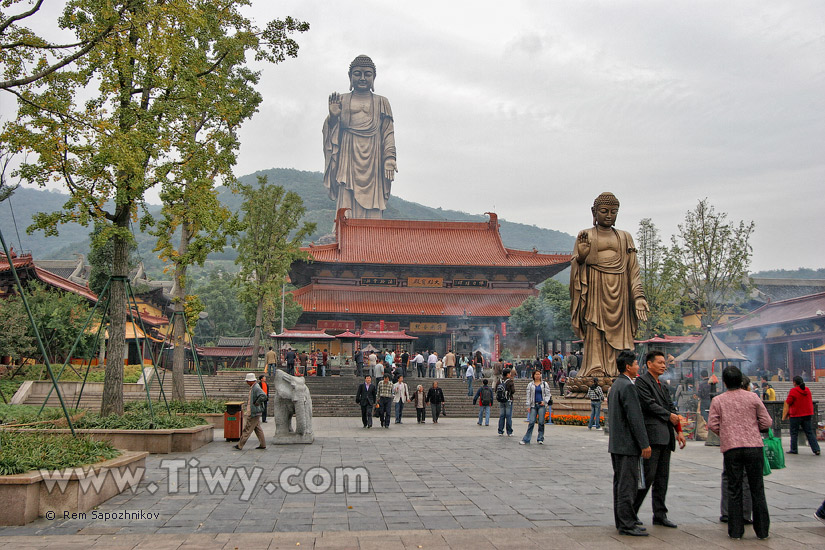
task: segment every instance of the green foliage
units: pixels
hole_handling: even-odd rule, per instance
[[[128,244],[133,241],[129,225],[143,209],[142,229],[154,221],[145,207],[144,193],[159,183],[166,190],[177,182],[186,164],[198,165],[194,159],[202,152],[192,147],[193,127],[208,125],[192,117],[211,100],[203,100],[219,89],[231,88],[239,82],[256,82],[259,75],[247,69],[232,69],[243,65],[248,53],[260,60],[276,63],[296,54],[297,45],[288,35],[308,30],[308,24],[288,18],[259,28],[241,13],[252,0],[239,0],[226,4],[188,0],[126,0],[122,3],[94,0],[68,0],[58,21],[60,28],[73,34],[79,42],[101,34],[101,28],[114,27],[93,49],[62,70],[46,74],[34,84],[20,87],[17,119],[6,125],[0,141],[9,144],[9,151],[34,153],[23,160],[17,172],[25,181],[45,186],[56,180],[64,181],[71,193],[61,211],[37,213],[29,230],[43,229],[47,235],[58,235],[58,224],[102,222],[99,239],[113,241],[112,275],[125,276],[128,270]],[[128,308],[122,283],[113,284],[108,354],[116,358],[125,353],[124,323]],[[109,362],[101,407],[108,413],[122,411],[121,367],[117,361]],[[5,56],[16,63],[9,69],[17,76],[25,72],[25,65],[36,61],[36,53]],[[233,111],[246,102],[228,101],[217,107],[226,120],[238,118]],[[221,148],[206,147],[202,154],[221,154]],[[42,40],[35,36],[27,36],[27,40]]]
[[[680,306],[681,302],[682,290],[679,278],[679,267],[675,259],[675,251],[662,245],[659,232],[650,218],[644,218],[640,222],[636,240],[643,290],[650,309],[647,322],[641,322],[637,338],[646,339],[662,334],[675,335],[682,334],[684,330]]]
[[[509,330],[519,334],[526,339],[534,339],[538,336],[543,340],[553,339],[568,340],[573,339],[573,333],[570,314],[570,301],[569,290],[567,286],[551,278],[543,283],[539,296],[535,297],[530,297],[518,307],[511,310],[511,315],[508,321]]]
[[[39,416],[40,406],[20,405],[0,404],[0,423],[5,424],[25,424],[47,420],[56,420],[65,418],[62,408],[45,407]],[[70,416],[80,412],[74,409],[69,409]]]
[[[748,272],[752,251],[750,239],[755,227],[753,222],[728,222],[726,213],[717,213],[706,199],[699,201],[695,209],[687,212],[683,223],[678,225],[678,234],[672,237],[674,257],[679,269],[678,275],[685,290],[685,300],[690,311],[700,314],[702,325],[714,325],[729,308],[735,307],[737,301],[742,299],[742,290],[749,287]]]
[[[52,362],[63,361],[75,340],[80,334],[80,340],[74,354],[81,356],[88,351],[93,339],[92,334],[80,332],[90,313],[90,307],[85,299],[73,293],[57,291],[47,287],[42,282],[31,280],[26,287],[27,299],[44,344]],[[18,359],[33,354],[36,348],[35,333],[31,326],[22,301],[19,297],[14,297],[0,304],[0,355],[8,354]]]
[[[22,300],[19,296],[14,295],[5,300],[0,300],[0,356],[10,356],[14,363],[20,363],[23,358],[31,356],[36,350],[36,343],[28,316],[23,305]],[[3,387],[4,393],[7,388]]]
[[[173,400],[169,401],[170,410],[174,413],[189,414],[206,414],[223,413],[226,409],[225,401],[210,399],[202,400],[183,401]],[[149,410],[148,403],[144,401],[138,402],[130,402],[126,404],[125,409],[128,412],[142,412],[147,415]],[[157,401],[153,401],[153,407],[155,411],[165,411],[165,405],[161,402]]]
[[[173,429],[188,428],[206,424],[201,417],[167,415],[165,410],[162,406],[154,409],[155,418],[154,423],[147,411],[127,412],[120,416],[116,415],[101,416],[95,413],[88,413],[75,423],[75,429],[117,429],[138,430],[161,429]]]
[[[244,318],[244,306],[240,299],[238,286],[233,284],[235,276],[222,270],[218,269],[210,272],[207,280],[193,291],[200,298],[208,315],[206,319],[198,322],[194,332],[195,339],[198,345],[215,345],[219,336],[249,336],[252,327]]]
[[[117,457],[122,454],[108,442],[94,441],[85,437],[73,437],[68,435],[10,432],[2,431],[0,437],[0,475],[12,475],[40,469],[54,470],[92,464]]]
[[[112,269],[114,261],[114,243],[110,240],[105,238],[105,224],[97,220],[92,231],[89,235],[90,243],[90,248],[87,260],[90,266],[89,281],[89,287],[98,297],[102,293],[109,278],[113,274]],[[137,264],[136,258],[137,246],[133,241],[128,244],[128,259],[127,270],[131,271]],[[101,296],[101,300],[109,299]],[[102,302],[101,307],[106,303]]]
[[[244,213],[242,224],[245,234],[237,240],[238,257],[236,261],[241,267],[237,278],[242,302],[255,304],[256,312],[255,328],[262,326],[265,305],[269,304],[269,311],[274,311],[274,303],[280,305],[282,285],[290,265],[296,260],[309,258],[308,253],[299,250],[303,240],[315,230],[315,224],[300,222],[306,210],[299,195],[293,192],[286,192],[283,187],[267,184],[266,176],[260,176],[258,188],[243,185],[242,190],[245,201],[242,208]],[[258,344],[260,334],[256,330],[253,334],[253,349]]]
[[[264,300],[263,307],[262,329],[265,335],[273,331],[280,332],[281,301],[280,296],[269,296]],[[291,293],[296,287],[293,285],[287,284],[285,288],[286,295],[284,297],[284,328],[287,329],[294,327],[303,311],[302,306],[295,301]],[[254,326],[255,322],[257,304],[249,302],[244,302],[244,316],[249,326]]]

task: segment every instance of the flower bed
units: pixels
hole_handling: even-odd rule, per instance
[[[75,437],[45,433],[0,431],[0,446],[3,450],[0,454],[0,475],[12,475],[43,468],[51,470],[75,467],[84,464],[94,463],[118,457],[120,452],[107,442],[91,440],[87,437]]]
[[[552,419],[553,423],[563,425],[587,426],[591,416],[571,415],[552,415]],[[599,416],[600,425],[604,426],[604,416]]]

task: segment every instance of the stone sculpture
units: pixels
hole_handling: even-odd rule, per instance
[[[280,370],[275,370],[272,386],[274,390],[274,419],[276,427],[276,432],[272,444],[311,444],[314,440],[314,435],[312,429],[312,399],[304,378],[289,375]],[[291,428],[293,416],[295,420],[295,429]]]
[[[389,101],[384,97],[373,93],[376,68],[369,56],[359,55],[350,64],[349,73],[351,93],[340,94],[334,91],[329,97],[329,114],[323,126],[323,146],[325,158],[324,184],[330,196],[337,204],[336,209],[349,208],[351,218],[382,218],[390,193],[391,185],[397,171],[393,119]]]
[[[605,192],[597,197],[591,209],[594,227],[579,232],[571,265],[570,291],[571,297],[571,321],[576,334],[584,340],[584,355],[579,377],[617,376],[616,358],[618,351],[634,349],[634,337],[640,321],[646,321],[649,308],[643,292],[634,242],[629,233],[614,228],[620,202],[613,194]]]

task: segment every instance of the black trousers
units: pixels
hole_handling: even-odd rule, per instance
[[[361,405],[362,421],[364,427],[368,426],[372,426],[373,422],[372,412],[373,408],[369,405]]]
[[[659,520],[667,518],[668,511],[665,502],[669,479],[669,469],[671,452],[668,446],[660,445],[651,445],[651,458],[644,460],[645,488],[638,490],[634,503],[634,510],[637,514],[652,485],[652,500],[653,518]]]
[[[634,507],[634,503],[638,490],[641,473],[640,455],[625,455],[611,454],[611,458],[614,472],[613,481],[613,497],[614,517],[616,528],[622,530],[631,530],[635,528],[635,523],[638,519]]]
[[[390,412],[392,408],[392,397],[379,397],[379,415],[381,422],[381,426],[389,426],[390,422]]]
[[[426,417],[425,410],[427,409],[423,408],[416,408],[417,421],[420,422],[424,422]]]
[[[768,508],[764,492],[764,487],[762,471],[764,459],[763,448],[759,447],[732,448],[724,453],[724,465],[728,481],[728,534],[732,537],[740,537],[744,534],[742,477],[747,476],[753,509],[753,526],[757,537],[763,538],[769,535],[770,520]]]

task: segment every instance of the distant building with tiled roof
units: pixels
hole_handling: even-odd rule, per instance
[[[538,292],[537,285],[569,266],[571,254],[516,250],[505,247],[501,238],[497,216],[490,212],[488,222],[457,222],[347,218],[342,208],[337,212],[333,242],[303,248],[313,260],[293,262],[289,274],[291,281],[299,287],[292,296],[304,309],[295,328],[337,331],[403,331],[418,338],[416,349],[435,349],[442,353],[453,346],[453,341],[463,326],[476,343],[483,341],[492,348],[491,336],[502,333],[502,323],[509,318],[510,310]],[[335,354],[338,342],[331,342]]]
[[[804,371],[811,375],[812,366],[821,371],[818,376],[825,376],[825,355],[806,353],[802,350],[815,348],[825,344],[825,291],[814,294],[768,303],[730,322],[715,328],[714,332],[724,339],[727,344],[740,350],[752,361],[755,368],[773,373],[782,368],[786,376],[797,375]]]

